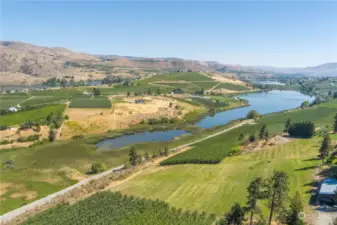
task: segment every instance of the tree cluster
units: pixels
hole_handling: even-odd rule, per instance
[[[249,224],[252,225],[254,220],[255,213],[258,212],[258,201],[268,201],[270,211],[269,212],[268,224],[270,225],[275,218],[283,223],[290,225],[298,225],[304,223],[299,219],[298,214],[304,209],[298,191],[290,201],[289,207],[286,207],[286,203],[288,198],[289,184],[288,176],[285,172],[279,171],[274,171],[271,177],[264,179],[258,177],[251,182],[247,188],[248,195],[246,205],[242,206],[238,203],[234,203],[230,211],[224,215],[224,217],[218,221],[217,225],[241,225],[244,223],[245,215],[249,213]],[[260,212],[258,224],[265,224],[265,220]],[[276,213],[278,217],[274,217]]]
[[[305,122],[300,122],[292,123],[288,129],[288,133],[290,136],[306,138],[310,138],[314,135],[315,131],[315,124],[309,121],[303,121]]]

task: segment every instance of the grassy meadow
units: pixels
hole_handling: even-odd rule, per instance
[[[208,165],[178,165],[174,166],[149,168],[131,179],[112,189],[114,191],[120,191],[125,194],[154,199],[164,200],[173,206],[185,208],[191,210],[205,211],[209,213],[214,213],[221,215],[230,209],[231,205],[235,202],[245,203],[247,194],[246,190],[247,184],[257,176],[261,176],[266,177],[272,173],[274,169],[283,170],[290,176],[290,195],[293,195],[296,190],[300,190],[305,206],[309,203],[312,176],[314,167],[321,161],[312,159],[317,156],[320,141],[319,137],[314,139],[303,139],[295,140],[289,143],[267,148],[268,149],[226,158],[220,164]],[[261,204],[261,207],[265,212],[267,207]],[[207,149],[211,149],[215,146],[207,146]]]

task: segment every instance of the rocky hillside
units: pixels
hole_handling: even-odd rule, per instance
[[[196,71],[211,71],[215,69],[216,62],[204,62],[193,60],[187,60],[176,58],[155,58],[129,57],[98,55],[91,55],[83,53],[77,53],[67,49],[57,47],[55,48],[43,47],[20,42],[0,41],[0,85],[13,84],[26,84],[39,83],[48,78],[55,77],[61,78],[66,77],[74,77],[75,80],[100,79],[110,75],[119,76],[140,76],[144,75],[143,71],[148,69],[173,71],[180,70],[185,71],[189,70]]]
[[[78,75],[80,72],[66,66],[66,62],[71,61],[91,63],[98,63],[101,61],[96,57],[81,53],[75,53],[69,50],[62,48],[47,48],[19,42],[8,42],[4,41],[0,43],[0,80],[1,84],[5,83],[25,83],[41,81],[45,78],[54,77],[54,76],[59,77],[67,75]]]

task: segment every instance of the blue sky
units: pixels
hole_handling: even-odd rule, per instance
[[[153,57],[177,57],[202,60],[215,60],[223,63],[249,65],[298,66],[309,66],[329,62],[337,61],[337,2],[310,2],[242,1],[105,1],[23,1],[2,0],[1,11],[1,40],[12,40],[53,47],[57,46],[94,54],[110,54]]]

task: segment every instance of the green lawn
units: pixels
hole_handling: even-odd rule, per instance
[[[178,165],[165,167],[161,169],[157,168],[153,168],[146,170],[135,177],[112,189],[130,195],[163,200],[176,207],[180,207],[192,210],[204,211],[220,215],[229,210],[234,201],[244,203],[246,200],[246,190],[247,184],[257,176],[267,177],[274,169],[286,171],[290,178],[291,195],[299,189],[302,195],[303,201],[307,206],[310,196],[307,192],[311,187],[310,183],[312,180],[313,167],[321,162],[318,160],[312,160],[312,158],[317,156],[317,150],[319,147],[319,138],[305,140],[295,140],[289,143],[268,148],[268,149],[247,154],[226,158],[220,164],[210,165]],[[203,144],[205,148],[209,149],[220,147],[220,145],[207,146]]]
[[[65,104],[59,104],[57,105],[51,105],[36,109],[24,111],[20,111],[15,113],[11,113],[7,115],[3,116],[0,116],[0,124],[2,125],[6,125],[6,126],[19,124],[29,120],[32,121],[38,121],[42,119],[44,119],[52,112],[56,115],[63,112],[65,108]]]
[[[91,98],[87,97],[83,97],[81,98],[73,98],[69,106],[69,108],[111,108],[111,103],[109,99],[105,97],[95,97]]]

